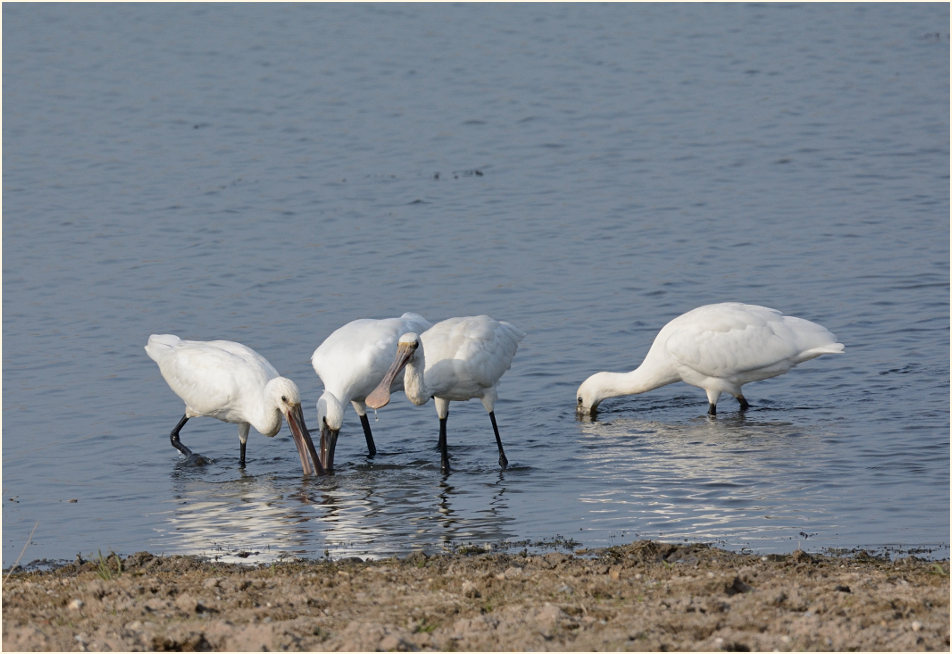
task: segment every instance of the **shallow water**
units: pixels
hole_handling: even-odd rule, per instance
[[[764,552],[847,547],[917,549],[949,556],[949,10],[947,5],[27,5],[4,5],[3,424],[3,566],[23,560],[105,552],[201,553],[261,562],[284,555],[379,556],[450,547],[569,542],[593,548],[639,538],[700,541]],[[373,423],[380,454],[368,460],[357,417],[348,409],[331,478],[302,478],[287,427],[272,441],[252,432],[246,470],[238,470],[236,428],[210,419],[191,420],[182,441],[214,462],[188,468],[167,440],[183,409],[142,349],[150,333],[238,340],[258,350],[301,387],[312,429],[321,386],[309,363],[311,352],[333,329],[355,318],[395,316],[410,309],[431,319],[488,312],[529,332],[502,382],[496,412],[511,467],[500,472],[489,420],[479,403],[452,404],[448,430],[454,473],[440,475],[435,411],[395,397]],[[635,368],[663,323],[694,306],[726,299],[765,304],[828,326],[848,349],[744,389],[753,408],[742,416],[726,398],[717,419],[707,418],[704,392],[681,384],[605,403],[597,423],[575,421],[574,389],[590,372]]]

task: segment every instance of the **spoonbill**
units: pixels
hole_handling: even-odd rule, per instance
[[[395,359],[379,384],[365,399],[367,407],[377,409],[389,403],[391,384],[404,367],[404,391],[409,400],[417,405],[425,404],[432,396],[439,420],[439,443],[442,471],[447,474],[450,469],[447,449],[446,430],[449,402],[479,398],[490,417],[499,453],[499,464],[504,468],[508,465],[494,413],[494,405],[497,398],[496,385],[503,374],[509,369],[519,343],[526,334],[508,322],[495,320],[485,315],[467,317],[455,317],[439,322],[420,334],[410,332],[400,336]]]
[[[173,392],[185,402],[185,413],[170,434],[171,444],[186,456],[191,456],[191,450],[180,442],[179,432],[191,417],[210,416],[226,422],[238,424],[240,448],[240,465],[244,467],[246,446],[250,425],[265,436],[272,437],[280,430],[283,415],[287,421],[297,448],[304,474],[323,473],[323,467],[304,422],[299,390],[293,381],[279,375],[276,369],[262,356],[247,346],[227,340],[199,341],[183,340],[172,334],[152,334],[145,348],[147,354],[158,364],[161,374]]]
[[[738,401],[742,412],[750,407],[741,390],[744,384],[777,376],[786,372],[796,365],[824,354],[842,353],[845,348],[830,331],[818,324],[762,306],[728,302],[698,307],[673,319],[661,329],[640,366],[629,373],[597,372],[583,382],[577,390],[577,414],[594,416],[599,403],[606,398],[641,393],[679,381],[705,389],[709,404],[708,415],[714,415],[721,392],[731,393]]]
[[[405,313],[398,318],[376,319],[357,319],[342,326],[329,335],[314,352],[311,359],[313,368],[323,382],[324,391],[316,403],[321,433],[321,455],[325,469],[331,472],[337,440],[342,423],[345,404],[350,401],[361,422],[370,457],[377,453],[366,411],[365,398],[375,387],[386,372],[396,353],[397,341],[401,334],[426,330],[432,325],[423,317],[414,313]],[[391,391],[403,390],[403,378],[393,380]]]

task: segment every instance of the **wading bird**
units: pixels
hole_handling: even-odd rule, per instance
[[[334,451],[343,419],[345,405],[349,400],[360,419],[370,457],[377,453],[366,411],[365,398],[379,383],[395,356],[399,337],[406,332],[422,332],[430,327],[430,323],[422,316],[412,313],[405,313],[398,318],[354,320],[342,326],[329,335],[314,352],[311,359],[312,366],[324,385],[324,391],[316,403],[321,437],[321,458],[326,471],[330,472],[333,468]],[[403,390],[403,377],[393,379],[390,391]]]
[[[767,307],[730,302],[701,306],[673,319],[660,330],[641,365],[629,373],[597,372],[579,386],[576,396],[577,414],[594,416],[599,403],[606,398],[641,393],[679,381],[705,389],[709,403],[709,415],[715,415],[720,393],[728,393],[737,399],[742,411],[750,407],[740,388],[745,384],[783,374],[796,365],[824,354],[843,353],[844,347],[829,330],[815,323],[787,315]]]
[[[150,335],[145,351],[158,365],[162,375],[173,392],[185,402],[185,413],[170,434],[171,444],[186,456],[192,456],[191,450],[180,442],[179,432],[191,417],[210,416],[226,422],[238,424],[240,447],[240,465],[244,467],[246,446],[250,425],[265,436],[272,437],[280,430],[283,415],[289,425],[305,474],[324,471],[304,422],[299,391],[294,382],[281,376],[266,359],[253,350],[239,343],[224,340],[204,341],[189,341],[170,334]]]
[[[439,446],[441,453],[441,468],[445,474],[450,470],[447,448],[446,429],[449,402],[479,398],[490,417],[499,451],[499,465],[505,468],[508,464],[504,451],[494,413],[494,405],[497,398],[496,385],[501,377],[509,368],[518,346],[526,334],[509,323],[483,316],[455,317],[439,322],[420,334],[411,332],[400,337],[395,358],[392,365],[374,391],[365,398],[367,406],[374,409],[385,406],[389,402],[391,384],[404,367],[404,391],[408,399],[416,405],[422,405],[433,397],[439,421]]]

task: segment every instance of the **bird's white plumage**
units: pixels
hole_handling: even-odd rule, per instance
[[[264,435],[273,436],[281,427],[281,415],[276,407],[268,407],[263,390],[269,381],[279,377],[277,370],[263,357],[250,348],[239,343],[221,340],[207,341],[190,341],[167,335],[151,335],[145,351],[159,366],[161,374],[175,394],[185,402],[187,417],[208,416],[234,423],[247,422]]]
[[[797,364],[823,353],[830,353],[836,338],[825,328],[815,323],[765,307],[735,303],[724,303],[699,307],[670,321],[659,333],[652,348],[659,347],[681,366],[710,377],[746,379],[752,381],[780,374]],[[832,351],[843,351],[841,346]]]
[[[442,321],[420,334],[425,357],[424,382],[429,395],[453,401],[463,401],[484,396],[488,390],[494,388],[500,378],[510,367],[519,343],[526,334],[508,322],[495,320],[484,315],[471,317],[454,317]]]
[[[250,425],[265,436],[274,436],[280,429],[283,417],[287,419],[300,455],[304,472],[312,471],[307,455],[315,455],[301,412],[299,388],[291,380],[281,376],[265,358],[250,348],[239,343],[224,340],[202,341],[183,340],[172,334],[153,334],[144,349],[158,365],[162,375],[173,392],[185,402],[185,419],[200,416],[207,416],[239,425],[239,437],[244,462],[244,447]],[[173,432],[173,444],[180,449],[177,433],[184,421]],[[319,461],[315,460],[313,470],[321,470]]]
[[[312,366],[324,385],[324,390],[317,402],[318,419],[321,432],[321,454],[325,468],[332,471],[337,439],[343,422],[344,406],[349,401],[360,418],[370,456],[374,456],[376,449],[366,411],[365,399],[386,373],[396,353],[398,337],[409,330],[426,330],[431,324],[420,315],[408,312],[397,318],[375,319],[358,319],[341,326],[325,339],[312,355]],[[391,390],[403,390],[403,378],[393,379]]]
[[[383,379],[366,399],[367,406],[378,408],[389,403],[391,381],[404,368],[404,393],[413,404],[422,405],[432,397],[440,422],[441,467],[445,473],[449,471],[446,437],[446,422],[450,402],[479,398],[491,419],[499,453],[500,466],[506,467],[507,463],[494,414],[498,381],[509,368],[518,346],[526,334],[509,323],[482,315],[450,318],[435,324],[421,334],[411,332],[400,337],[396,357]]]
[[[592,413],[600,401],[608,397],[644,392],[676,381],[681,381],[706,389],[712,411],[722,391],[734,395],[745,405],[740,389],[744,384],[780,375],[800,363],[824,354],[841,353],[845,349],[828,330],[821,325],[765,307],[731,302],[699,307],[673,319],[660,330],[642,364],[631,373],[595,373],[578,388],[577,399],[579,412]]]
[[[399,337],[406,332],[422,332],[430,327],[430,323],[420,315],[407,312],[398,318],[354,320],[342,326],[329,335],[314,352],[311,359],[312,366],[324,385],[324,393],[318,403],[319,421],[326,420],[331,429],[340,429],[343,416],[343,405],[348,402],[352,403],[358,415],[364,415],[366,411],[364,400],[385,374],[395,355]],[[403,377],[398,377],[393,381],[392,390],[403,390]]]

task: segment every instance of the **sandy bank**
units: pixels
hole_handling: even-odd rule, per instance
[[[14,572],[3,584],[3,650],[782,650],[950,650],[949,563],[907,558],[891,561],[861,555],[843,558],[802,554],[760,556],[731,553],[701,545],[681,546],[642,541],[628,545],[574,554],[460,554],[375,561],[301,562],[249,567],[143,553],[40,572]]]

